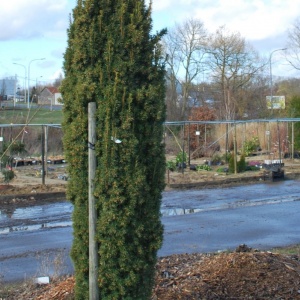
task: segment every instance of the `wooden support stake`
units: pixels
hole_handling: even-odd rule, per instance
[[[45,138],[44,125],[42,125],[42,146],[41,144],[42,148],[42,175],[41,173],[42,177],[42,185],[45,185]]]
[[[96,224],[97,218],[95,206],[94,187],[94,182],[96,170],[96,157],[95,153],[96,133],[96,123],[95,119],[96,105],[95,101],[88,104],[88,164],[89,198],[89,300],[99,300],[98,274],[98,247],[95,236],[96,230]]]

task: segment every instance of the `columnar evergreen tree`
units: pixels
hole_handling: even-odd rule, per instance
[[[166,30],[152,34],[151,4],[147,7],[144,0],[84,0],[78,0],[68,29],[68,45],[65,55],[64,67],[65,77],[61,89],[64,101],[64,147],[70,178],[67,189],[67,195],[74,205],[73,221],[74,239],[71,254],[75,267],[76,286],[75,291],[77,299],[88,299],[88,126],[88,102],[97,102],[96,121],[97,141],[95,147],[97,159],[97,167],[95,183],[95,194],[97,210],[97,240],[99,247],[99,274],[98,279],[101,299],[148,299],[151,295],[157,251],[161,247],[163,230],[160,218],[161,193],[164,187],[165,159],[164,146],[162,142],[165,107],[164,103],[165,89],[164,77],[165,71],[161,59],[160,41]],[[122,143],[115,144],[111,138],[121,139]]]
[[[290,100],[288,105],[289,117],[294,118],[299,118],[300,116],[300,97],[298,96],[292,96]],[[295,150],[299,151],[300,149],[300,126],[299,122],[295,122],[294,125],[294,146]],[[288,135],[292,136],[292,132]]]

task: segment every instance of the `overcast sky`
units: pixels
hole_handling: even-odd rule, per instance
[[[20,81],[24,80],[25,74],[29,69],[31,84],[37,81],[43,83],[50,82],[62,72],[63,54],[67,44],[67,36],[66,32],[69,22],[69,15],[76,4],[77,0],[1,0],[0,9],[0,78],[18,75]],[[189,18],[196,18],[202,21],[208,32],[212,33],[220,26],[224,25],[233,32],[239,32],[261,54],[267,57],[272,51],[286,46],[287,31],[291,26],[296,18],[300,17],[300,0],[175,0],[153,0],[153,26],[155,30],[172,27],[177,23],[180,23]],[[274,75],[283,76],[295,75],[294,71],[284,65],[277,52],[272,61]],[[45,60],[35,60],[43,58]],[[22,64],[17,65],[12,63]]]

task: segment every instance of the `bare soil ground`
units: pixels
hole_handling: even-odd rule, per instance
[[[64,174],[64,170],[59,169],[51,171],[45,177],[44,185],[42,179],[40,172],[36,168],[32,167],[21,167],[13,169],[15,174],[15,178],[7,184],[3,182],[3,177],[1,182],[1,176],[0,179],[0,195],[13,195],[30,194],[43,193],[60,192],[64,192],[66,187],[66,181],[58,178],[60,176]]]
[[[207,254],[202,253],[175,255],[159,258],[157,262],[155,282],[152,299],[170,300],[177,299],[232,299],[300,299],[300,264],[299,260],[300,246],[293,247],[294,251],[292,255],[280,254],[273,252],[256,251],[244,245],[237,246],[236,252],[229,253]],[[215,172],[217,167],[213,167],[213,171],[203,171],[197,172],[186,169],[183,173],[173,172],[166,174],[167,188],[206,188],[221,187],[240,184],[248,184],[262,182],[266,179],[263,170],[244,172],[246,173],[226,175]],[[34,173],[27,170],[26,172],[16,171],[17,177],[9,184],[0,184],[0,202],[9,197],[10,201],[23,201],[17,199],[29,199],[23,196],[30,194],[34,202],[36,197],[40,202],[51,193],[65,193],[66,181],[57,178],[59,174],[48,174],[45,180],[45,185],[41,185],[42,179],[34,175]],[[27,282],[17,286],[0,287],[0,299],[25,299],[48,300],[52,299],[61,300],[74,299],[74,277],[70,277],[51,281],[50,285],[40,286]],[[296,178],[300,176],[300,161],[285,161],[285,175],[286,179]]]
[[[223,172],[216,172],[219,168],[225,166],[211,166],[211,171],[195,171],[191,170],[187,167],[182,171],[166,172],[166,190],[177,188],[183,189],[192,188],[220,188],[225,186],[229,186],[243,184],[248,184],[262,182],[266,180],[269,180],[263,168],[256,171],[251,171],[235,174],[227,174]],[[29,166],[31,167],[21,167],[14,169],[16,176],[9,184],[5,184],[0,173],[0,195],[9,195],[32,194],[40,193],[63,192],[65,191],[67,181],[60,179],[61,176],[65,174],[65,168],[57,168],[50,171],[48,173],[45,177],[45,184],[42,184],[42,180],[40,172],[35,167]],[[284,160],[285,179],[291,179],[300,176],[300,162],[299,158],[294,160]],[[267,157],[261,156],[257,157],[247,158],[247,161],[262,163]],[[202,165],[207,159],[207,157],[190,162],[194,164]]]

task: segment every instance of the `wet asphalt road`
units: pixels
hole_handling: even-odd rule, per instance
[[[300,209],[300,180],[293,180],[218,189],[179,191],[164,192],[162,206],[162,221],[165,227],[163,247],[159,250],[158,255],[163,256],[180,253],[211,252],[234,249],[239,245],[244,243],[253,248],[263,249],[300,243],[299,217]],[[20,208],[14,211],[0,210],[0,280],[13,281],[40,276],[47,276],[56,273],[71,273],[73,269],[68,255],[72,241],[71,213],[73,207],[67,202],[60,202],[47,205]],[[53,265],[53,260],[60,261]]]

